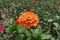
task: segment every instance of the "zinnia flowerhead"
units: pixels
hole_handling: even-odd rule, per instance
[[[21,15],[19,16],[18,20],[20,25],[25,26],[28,28],[30,28],[32,25],[33,27],[37,26],[38,22],[39,23],[38,17],[34,12],[30,11],[26,11]]]
[[[19,24],[18,18],[16,18],[15,23],[18,24]]]
[[[59,5],[60,5],[60,1],[57,1],[56,4]]]
[[[3,31],[4,30],[4,26],[0,25],[0,31]]]
[[[34,5],[38,3],[37,2],[36,0],[33,0],[32,4]]]

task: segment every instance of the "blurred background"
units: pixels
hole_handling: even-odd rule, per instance
[[[47,37],[46,35],[43,35],[42,40],[60,40],[60,0],[0,0],[0,25],[8,26],[8,22],[10,19],[11,18],[15,20],[18,16],[19,17],[20,14],[26,10],[29,9],[34,12],[39,16],[39,25],[41,26],[42,30],[43,33],[47,33]],[[39,37],[38,39],[40,40]],[[52,36],[52,37],[51,38],[51,36]],[[46,37],[46,38],[45,39],[45,37]],[[11,38],[11,40],[12,40],[12,39]],[[18,39],[17,38],[17,40],[18,40]]]

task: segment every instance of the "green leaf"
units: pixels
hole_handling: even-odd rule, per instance
[[[38,37],[38,29],[34,29],[36,30],[31,30],[32,32],[32,36],[37,39]]]
[[[58,32],[57,30],[57,36],[58,34],[57,39],[58,40],[60,40],[60,29]]]
[[[26,27],[20,27],[19,31],[18,29],[19,33],[25,33],[25,31],[27,31]]]
[[[55,40],[54,36],[53,38],[52,36],[51,40]]]
[[[13,24],[15,22],[13,20],[15,19],[11,18],[9,22],[9,24]]]
[[[41,39],[48,39],[52,37],[50,34],[42,34],[41,37]]]
[[[31,37],[29,37],[25,40],[31,40]]]
[[[53,26],[54,24],[57,29],[59,26],[59,24],[55,22],[54,21]]]
[[[54,20],[52,19],[48,19],[48,22],[52,22]]]
[[[17,35],[15,39],[16,40],[23,40],[24,34],[19,34],[21,35]]]
[[[9,28],[5,28],[5,31],[8,32],[9,32]]]

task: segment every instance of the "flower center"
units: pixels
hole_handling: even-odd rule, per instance
[[[27,20],[31,21],[29,20],[33,19],[29,16],[27,18]]]

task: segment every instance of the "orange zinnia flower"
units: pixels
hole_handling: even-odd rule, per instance
[[[36,14],[34,14],[34,12],[27,10],[29,11],[25,11],[22,15],[19,16],[18,20],[20,25],[25,26],[28,28],[30,28],[32,26],[36,26],[39,22],[38,18]]]

